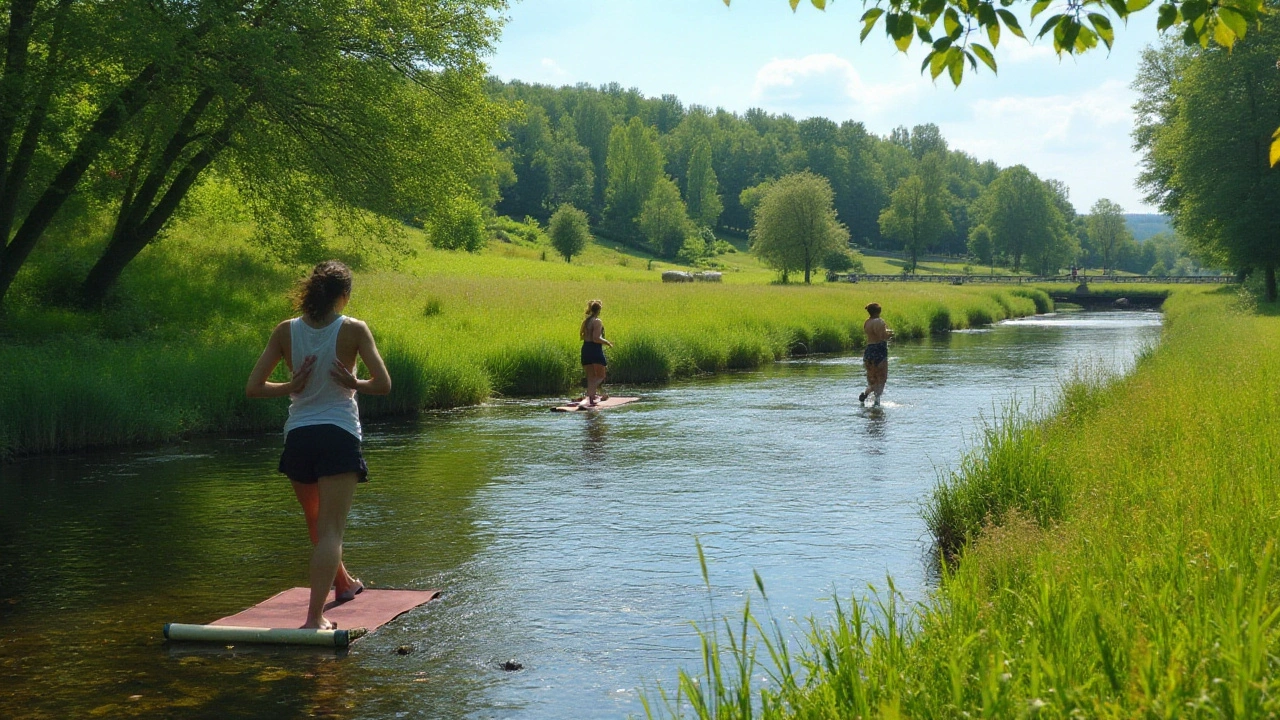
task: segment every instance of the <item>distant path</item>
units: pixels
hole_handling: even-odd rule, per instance
[[[1002,275],[930,275],[828,273],[827,281],[852,282],[911,282],[940,283],[956,285],[971,284],[1026,284],[1069,283],[1076,284],[1090,282],[1112,284],[1234,284],[1239,282],[1234,275],[1213,276],[1079,276],[1073,279],[1070,275],[1048,275],[1026,276]]]

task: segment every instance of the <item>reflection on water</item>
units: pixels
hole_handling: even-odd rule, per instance
[[[765,370],[639,390],[644,400],[609,412],[550,414],[540,402],[467,409],[369,429],[366,447],[372,481],[358,490],[347,538],[346,563],[368,583],[393,587],[441,587],[445,596],[358,642],[344,658],[308,650],[166,646],[159,637],[164,621],[208,622],[304,581],[309,544],[286,481],[273,473],[280,437],[201,440],[163,449],[29,460],[0,467],[0,668],[6,717],[124,716],[177,717],[618,717],[641,712],[636,689],[698,662],[698,646],[688,624],[708,612],[693,537],[706,548],[717,611],[738,608],[757,568],[769,587],[772,609],[781,617],[828,612],[830,594],[858,592],[890,575],[911,598],[927,592],[929,543],[918,510],[939,469],[956,460],[980,415],[988,416],[1012,395],[1045,400],[1074,364],[1121,368],[1160,331],[1155,313],[1091,313],[1034,318],[893,347],[885,406],[862,409],[855,398],[864,385],[860,357],[827,357],[778,364]],[[498,666],[512,658],[525,668],[508,674]]]

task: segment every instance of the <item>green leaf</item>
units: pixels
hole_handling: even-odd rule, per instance
[[[1134,13],[1139,12],[1149,6],[1154,0],[1127,0],[1126,7],[1129,13]]]
[[[1088,17],[1092,25],[1098,36],[1110,51],[1114,38],[1114,32],[1109,18],[1104,15],[1097,13],[1089,13]]]
[[[1000,27],[998,23],[994,23],[986,27],[988,36],[991,43],[992,47],[998,47],[1001,33]]]
[[[973,53],[966,50],[964,53],[965,57],[968,61],[971,68],[976,72],[977,70],[977,61]]]
[[[1076,40],[1080,33],[1081,29],[1081,25],[1074,18],[1068,17],[1063,17],[1054,31],[1055,49],[1070,53],[1074,51]]]
[[[1177,23],[1178,19],[1178,12],[1177,7],[1167,2],[1159,7],[1158,12],[1157,27],[1158,31],[1163,31]]]
[[[798,6],[799,0],[789,0],[790,6],[794,13],[795,12]]]
[[[936,52],[945,52],[952,46],[953,40],[949,37],[944,36],[931,44]]]
[[[900,14],[895,17],[891,14],[886,21],[888,24],[894,26],[890,36],[894,38],[895,45],[899,51],[905,52],[909,48],[912,41],[914,28],[914,23],[910,14]]]
[[[1218,21],[1214,23],[1213,37],[1215,42],[1231,51],[1237,38],[1235,32],[1225,23],[1219,17]]]
[[[820,10],[825,10],[826,0],[811,0],[811,4],[816,8]]]
[[[990,68],[993,73],[998,73],[996,61],[991,51],[981,44],[974,43],[970,46],[977,57],[986,65]]]
[[[1108,4],[1118,17],[1123,19],[1128,17],[1129,12],[1125,0],[1106,0]]]
[[[946,6],[946,0],[924,0],[921,4],[919,10],[923,15],[936,17],[937,14],[941,13]]]
[[[931,76],[931,78],[935,80],[947,66],[947,61],[948,57],[947,52],[940,52],[936,50],[931,52],[928,59]]]
[[[947,65],[950,77],[954,86],[958,87],[961,83],[964,70],[964,57],[957,47],[952,47],[948,52],[949,59]]]
[[[1037,36],[1037,40],[1056,28],[1060,22],[1067,17],[1063,14],[1056,14],[1046,20]]]
[[[873,28],[879,17],[884,14],[884,10],[880,8],[872,8],[862,15],[864,26],[860,34],[860,42],[865,40]]]
[[[1227,6],[1221,6],[1218,11],[1218,17],[1219,21],[1227,26],[1238,38],[1242,38],[1246,35],[1248,26],[1248,21],[1244,14],[1235,8]]]
[[[1272,167],[1275,167],[1280,160],[1280,127],[1272,135],[1273,140],[1270,149],[1270,162]]]
[[[1032,7],[1030,17],[1033,20],[1041,13],[1051,5],[1052,0],[1037,0]]]
[[[998,19],[994,8],[990,3],[984,2],[978,6],[976,16],[980,25],[987,27],[998,24]]]
[[[1007,27],[1015,36],[1025,39],[1026,37],[1015,15],[1009,11],[1004,9],[1000,9],[996,11]]]
[[[1180,10],[1182,17],[1185,21],[1190,22],[1197,20],[1207,12],[1209,6],[1207,0],[1188,0],[1183,2]]]
[[[930,31],[927,25],[918,22],[917,24],[916,33],[921,42],[928,44],[934,42]]]
[[[948,8],[943,15],[944,28],[948,36],[955,38],[959,37],[963,28],[961,24],[958,12],[953,8]]]

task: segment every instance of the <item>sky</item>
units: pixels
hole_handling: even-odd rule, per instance
[[[881,136],[899,125],[938,124],[951,147],[1005,166],[1024,164],[1039,176],[1067,182],[1076,211],[1085,212],[1098,198],[1110,198],[1130,212],[1154,212],[1133,184],[1138,172],[1139,155],[1130,148],[1135,94],[1130,88],[1142,49],[1157,41],[1154,12],[1139,13],[1127,27],[1117,25],[1115,48],[1108,54],[1104,46],[1080,58],[1058,58],[1047,39],[1033,44],[1006,33],[995,53],[1000,73],[967,71],[961,87],[954,88],[944,74],[935,83],[919,71],[925,52],[916,46],[904,56],[877,27],[864,44],[858,41],[864,4],[848,0],[830,1],[824,13],[803,0],[794,14],[786,0],[734,0],[729,8],[720,0],[524,0],[512,3],[506,26],[490,60],[491,73],[503,79],[558,85],[618,83],[651,96],[674,94],[684,103],[742,112],[754,107],[802,118],[821,115],[837,122],[856,119]],[[1026,28],[1025,5],[1019,15]]]

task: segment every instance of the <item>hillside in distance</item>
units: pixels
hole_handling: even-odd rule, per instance
[[[1169,216],[1158,214],[1125,214],[1126,222],[1135,240],[1140,242],[1151,236],[1161,232],[1173,233],[1173,228]]]

